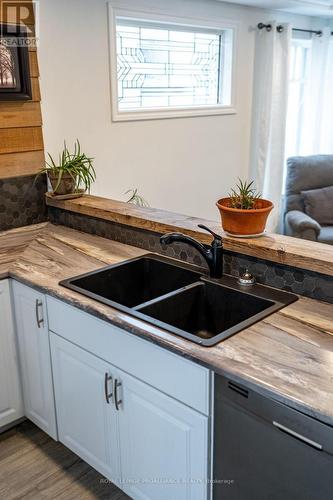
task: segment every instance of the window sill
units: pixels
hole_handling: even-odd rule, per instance
[[[114,111],[112,113],[112,121],[116,122],[125,121],[149,120],[158,119],[183,118],[190,117],[208,116],[217,115],[236,114],[237,112],[235,108],[231,106],[200,106],[202,107],[180,108],[157,109],[145,110]]]

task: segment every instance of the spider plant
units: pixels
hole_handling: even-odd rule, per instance
[[[254,181],[249,182],[239,179],[239,183],[237,184],[236,189],[232,189],[229,195],[230,201],[230,207],[245,210],[255,209],[256,201],[261,198],[261,194],[256,191],[254,187]]]
[[[48,157],[49,161],[46,161],[46,166],[40,171],[38,175],[45,173],[48,175],[53,188],[54,194],[58,191],[65,178],[71,178],[71,182],[69,184],[72,192],[86,191],[90,191],[91,186],[96,178],[96,173],[93,166],[93,158],[87,157],[86,154],[81,151],[81,146],[79,140],[77,139],[74,146],[74,152],[70,152],[65,141],[63,151],[59,154],[58,163],[48,152]]]
[[[136,187],[135,189],[131,189],[127,190],[124,194],[127,195],[129,194],[130,196],[128,200],[127,199],[127,203],[131,203],[138,206],[143,207],[149,207],[149,205],[147,201],[139,194],[138,195],[138,190]]]

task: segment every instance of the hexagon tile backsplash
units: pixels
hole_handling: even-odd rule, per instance
[[[45,194],[47,185],[45,176],[40,176],[35,182],[35,176],[23,176],[4,179],[0,179],[0,231],[42,222],[46,220]]]

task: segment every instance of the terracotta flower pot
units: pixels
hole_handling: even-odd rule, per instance
[[[76,183],[75,179],[70,175],[68,174],[64,174],[61,179],[59,184],[58,186],[58,182],[59,176],[54,174],[50,172],[48,175],[53,191],[54,194],[60,195],[64,195],[73,193],[75,189]]]
[[[272,202],[264,199],[258,199],[255,204],[255,208],[246,210],[233,208],[230,205],[230,198],[222,198],[216,204],[220,212],[223,230],[235,236],[250,235],[258,235],[264,232],[268,216],[274,206]]]

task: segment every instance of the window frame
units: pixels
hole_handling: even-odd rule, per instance
[[[213,19],[197,19],[166,15],[165,13],[155,10],[148,12],[142,10],[136,11],[129,8],[119,7],[114,1],[108,2],[109,21],[110,76],[111,92],[111,115],[114,122],[188,117],[233,114],[236,113],[235,71],[236,65],[236,55],[238,23],[233,21],[221,21],[217,22]],[[118,101],[117,54],[116,34],[116,21],[118,17],[137,21],[150,22],[160,27],[164,25],[169,28],[171,26],[178,26],[187,30],[194,29],[211,31],[215,30],[219,32],[230,29],[232,48],[230,52],[232,59],[230,63],[230,104],[226,105],[220,104],[212,105],[165,107],[146,109],[148,108],[124,111],[119,110]],[[221,75],[223,80],[223,71]],[[223,94],[223,87],[221,91]]]

